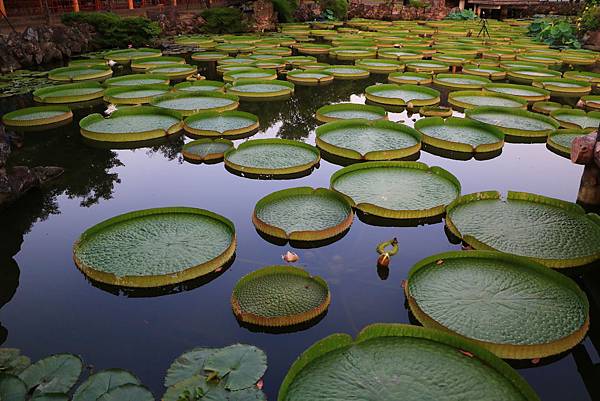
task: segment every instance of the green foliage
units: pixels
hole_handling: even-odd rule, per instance
[[[298,6],[298,0],[271,0],[274,6],[274,7],[278,14],[278,18],[280,22],[294,22],[294,13]]]
[[[239,9],[226,7],[216,7],[214,8],[210,8],[202,11],[201,15],[206,21],[202,28],[205,32],[223,34],[221,33],[231,34],[236,33],[245,32],[249,29],[243,20],[242,12]]]
[[[477,15],[473,10],[469,9],[465,9],[463,10],[455,11],[449,14],[444,18],[447,20],[473,20],[478,19]]]
[[[576,49],[581,48],[581,44],[578,39],[576,33],[576,28],[571,24],[569,20],[560,18],[555,18],[551,19],[542,19],[536,20],[529,25],[528,31],[528,35],[535,37],[536,40],[543,42],[554,48],[572,48]]]
[[[348,0],[320,0],[319,2],[322,10],[325,10],[323,14],[326,19],[330,20],[334,19],[341,20],[345,20],[347,16],[348,6]],[[329,16],[327,15],[335,17],[333,18],[327,17]]]
[[[77,23],[86,23],[93,26],[98,34],[95,40],[98,45],[104,48],[121,48],[130,45],[134,47],[142,47],[147,45],[153,41],[161,32],[159,25],[143,17],[127,17],[123,18],[113,13],[90,12],[92,13],[79,12],[81,13],[67,13],[62,15],[61,20],[65,25],[69,25]]]
[[[590,31],[600,30],[600,5],[587,5],[584,9],[578,21],[577,25],[580,32],[583,33]]]
[[[429,8],[430,6],[430,4],[421,0],[409,0],[409,5],[410,7],[419,8]]]

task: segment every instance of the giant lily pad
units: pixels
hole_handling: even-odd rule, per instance
[[[488,66],[484,66],[482,65],[478,66],[472,65],[464,66],[462,70],[463,74],[471,75],[480,76],[487,78],[491,80],[503,80],[506,76],[506,71],[500,67]]]
[[[62,104],[74,103],[87,101],[102,98],[104,91],[104,87],[100,84],[96,82],[85,82],[83,83],[68,84],[45,87],[35,90],[33,93],[34,100],[41,103]]]
[[[440,102],[440,93],[434,89],[422,86],[407,84],[403,85],[391,84],[381,84],[369,86],[365,90],[366,98],[371,101],[380,104],[413,107],[435,105]]]
[[[600,110],[600,96],[596,95],[586,95],[588,96],[584,96],[580,99],[586,108],[587,109],[596,110]]]
[[[182,149],[182,155],[186,160],[194,162],[209,162],[222,160],[226,151],[235,147],[232,141],[225,139],[214,139],[204,138],[202,139],[195,140],[184,145]]]
[[[36,394],[61,393],[67,393],[74,386],[82,372],[83,368],[83,364],[81,360],[78,356],[71,354],[56,354],[35,362],[19,374],[19,378],[26,384],[28,392],[34,390]]]
[[[305,70],[299,69],[290,71],[286,75],[286,79],[291,82],[298,85],[314,86],[319,85],[324,85],[332,83],[334,79],[333,73],[320,70]]]
[[[243,322],[261,326],[278,327],[295,325],[314,319],[326,311],[330,303],[330,292],[327,284],[321,277],[311,277],[308,272],[299,268],[290,266],[269,266],[253,272],[241,278],[234,288],[231,299],[232,309],[237,319]]]
[[[66,124],[72,121],[73,115],[70,109],[66,106],[54,105],[49,106],[43,106],[31,107],[17,110],[3,115],[2,120],[3,124],[9,127],[13,127],[23,129],[32,129],[39,130],[48,129]]]
[[[482,123],[463,118],[451,117],[445,120],[439,117],[428,117],[417,121],[414,126],[422,135],[422,141],[427,144],[440,149],[468,153],[486,153],[499,151],[504,146],[504,135],[502,131],[495,127]]]
[[[522,84],[530,84],[538,79],[545,78],[543,79],[551,78],[560,77],[561,73],[557,71],[546,69],[522,68],[512,68],[507,71],[507,76],[510,81]]]
[[[341,120],[354,119],[379,120],[383,120],[387,119],[387,113],[382,107],[351,103],[341,103],[339,104],[327,105],[320,108],[316,111],[316,119],[321,122],[329,122]]]
[[[345,46],[341,46],[337,47],[334,47],[329,50],[330,57],[340,60],[353,60],[371,58],[375,57],[377,53],[377,49],[373,47]]]
[[[407,84],[424,85],[432,83],[433,79],[431,74],[426,73],[404,72],[395,72],[388,75],[388,81],[392,83],[399,84]]]
[[[331,122],[318,127],[316,131],[316,143],[319,148],[330,154],[353,160],[388,160],[399,159],[411,156],[419,152],[421,146],[419,133],[408,126],[388,121],[367,121],[359,119]]]
[[[452,89],[480,89],[485,85],[491,83],[490,79],[483,77],[474,75],[458,74],[437,74],[433,79],[433,83],[440,86]]]
[[[144,72],[152,68],[168,65],[181,64],[185,64],[185,59],[180,57],[170,56],[162,56],[158,57],[151,57],[138,59],[131,61],[131,68],[133,72]]]
[[[435,330],[401,324],[374,324],[363,329],[354,342],[348,334],[334,334],[318,342],[305,351],[294,363],[288,372],[280,388],[278,401],[303,401],[310,400],[333,401],[353,399],[358,400],[396,401],[400,399],[408,401],[426,400],[445,400],[449,401],[470,400],[536,401],[538,397],[522,377],[507,364],[490,352],[469,341]]]
[[[335,79],[346,80],[350,80],[368,78],[370,74],[368,69],[359,66],[345,65],[332,65],[321,70],[327,72],[333,74]]]
[[[156,84],[155,85],[121,86],[109,87],[104,94],[104,101],[114,104],[121,104],[132,105],[148,103],[153,99],[159,96],[165,95],[171,91],[171,87],[169,85],[161,84]]]
[[[467,110],[465,114],[468,118],[484,123],[496,126],[506,134],[517,137],[545,137],[551,132],[558,128],[559,124],[553,119],[547,116],[519,109],[501,107],[485,106]]]
[[[567,158],[570,158],[571,149],[573,140],[576,138],[587,135],[588,131],[580,129],[561,129],[555,131],[548,136],[546,146],[552,151],[557,154]]]
[[[600,259],[600,218],[593,214],[586,214],[580,206],[567,202],[534,194],[518,192],[509,192],[507,200],[500,200],[500,193],[492,191],[464,195],[448,207],[446,224],[452,233],[462,239],[476,249],[495,250],[529,258],[553,268],[580,266]]]
[[[550,99],[550,92],[544,89],[529,86],[525,85],[507,84],[500,84],[492,83],[484,86],[484,91],[505,94],[520,97],[530,102],[544,101]]]
[[[130,48],[132,49],[127,49],[111,51],[104,54],[104,58],[108,60],[113,60],[119,63],[123,63],[124,64],[129,63],[133,60],[146,58],[149,57],[157,57],[162,55],[161,51],[156,49],[142,48],[138,49]]]
[[[57,68],[52,70],[48,73],[48,77],[50,80],[64,82],[93,81],[101,81],[112,76],[113,72],[111,68],[105,65],[97,65],[93,66],[78,66]]]
[[[146,69],[147,73],[151,74],[167,76],[169,79],[176,80],[180,80],[188,78],[197,73],[197,67],[192,65],[184,64],[168,64]]]
[[[564,78],[541,78],[533,81],[532,84],[535,87],[539,87],[550,91],[552,96],[565,96],[569,97],[586,95],[590,93],[592,89],[592,87],[590,83]]]
[[[275,80],[278,76],[276,71],[272,69],[253,68],[249,68],[239,71],[230,71],[223,74],[223,80],[226,82],[231,82],[235,81],[239,79],[252,79],[271,80]]]
[[[421,52],[414,50],[410,50],[395,48],[382,48],[378,50],[378,58],[387,59],[392,59],[402,61],[411,61],[420,60],[423,58],[423,54]]]
[[[412,61],[406,63],[406,70],[410,72],[425,73],[441,73],[449,71],[450,65],[441,61],[427,60],[422,61]]]
[[[151,101],[151,105],[162,108],[179,112],[186,117],[196,113],[206,111],[222,111],[235,110],[239,105],[239,98],[235,95],[216,92],[205,92],[178,92],[162,96],[155,98]]]
[[[94,141],[111,142],[130,142],[145,141],[159,138],[174,134],[180,131],[183,126],[180,115],[176,112],[171,111],[149,106],[140,106],[121,109],[114,112],[109,117],[105,118],[100,114],[91,114],[81,120],[79,124],[81,133],[85,137]]]
[[[226,53],[220,52],[211,52],[205,51],[207,52],[199,52],[193,53],[191,57],[193,61],[204,62],[215,62],[229,57],[230,56]]]
[[[586,113],[584,110],[576,109],[561,109],[550,112],[550,116],[557,120],[563,128],[576,128],[586,130],[590,132],[596,130],[600,125],[600,111],[591,111]]]
[[[186,118],[184,122],[184,129],[191,137],[237,137],[251,133],[259,127],[258,117],[250,113],[235,111],[226,111],[224,112],[206,112],[198,113]]]
[[[230,169],[241,174],[275,176],[285,176],[308,172],[320,162],[320,154],[317,148],[301,142],[282,139],[258,139],[245,142],[239,145],[237,149],[233,149],[225,153],[225,165]]]
[[[163,84],[168,85],[170,81],[169,77],[165,75],[151,74],[131,74],[133,75],[128,75],[110,78],[103,83],[108,86],[131,86],[150,85],[154,85]]]
[[[532,111],[548,115],[550,115],[553,111],[565,108],[570,108],[570,106],[561,104],[557,102],[546,101],[544,102],[536,102],[532,104]]]
[[[365,68],[371,73],[380,74],[388,74],[393,72],[402,71],[404,70],[404,64],[399,61],[388,59],[361,59],[355,61],[355,65]]]
[[[429,167],[423,163],[411,162],[385,161],[387,162],[370,162],[352,165],[341,169],[332,175],[330,185],[332,189],[346,196],[353,206],[365,213],[380,217],[394,219],[413,219],[433,217],[443,214],[447,205],[455,200],[460,195],[460,183],[454,176],[445,170],[438,167]],[[405,190],[410,187],[410,191]]]
[[[96,401],[105,394],[118,387],[127,384],[132,384],[139,385],[140,381],[136,376],[129,372],[121,369],[107,369],[91,375],[78,387],[73,396],[73,401]]]
[[[292,241],[318,241],[335,237],[348,229],[353,222],[353,210],[344,197],[333,191],[321,188],[315,189],[307,187],[300,187],[287,189],[275,192],[259,200],[255,207],[252,220],[258,230],[272,237]]]
[[[448,94],[448,103],[460,109],[469,109],[481,106],[495,106],[526,109],[528,102],[523,98],[507,94],[484,91],[453,91]]]
[[[73,251],[75,264],[90,278],[96,281],[113,285],[128,287],[155,287],[184,282],[210,273],[220,268],[229,261],[235,252],[236,240],[234,225],[228,219],[206,210],[181,207],[171,207],[136,211],[111,218],[86,230],[76,242]]]
[[[188,92],[224,92],[224,83],[219,81],[205,80],[198,80],[194,81],[188,81],[179,83],[174,85],[175,91]]]
[[[236,95],[242,100],[250,101],[253,100],[260,100],[264,101],[269,100],[281,100],[289,98],[294,93],[294,83],[277,80],[241,79],[236,81],[232,84],[227,84],[226,89],[227,93]]]
[[[481,251],[451,252],[431,256],[417,263],[410,271],[405,289],[411,311],[424,326],[456,334],[473,341],[502,358],[519,359],[541,358],[563,352],[575,346],[584,338],[589,326],[588,302],[585,294],[571,279],[528,259],[495,252]]]

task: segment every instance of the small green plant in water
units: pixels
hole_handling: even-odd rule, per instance
[[[204,397],[205,393],[203,389],[201,388],[197,388],[194,390],[185,390],[179,397],[177,401],[196,401],[200,400]]]
[[[473,10],[469,9],[463,9],[465,10],[460,10],[449,13],[445,18],[447,20],[474,20],[479,18],[475,12]]]
[[[528,35],[533,37],[537,40],[545,43],[554,48],[564,49],[566,48],[577,49],[581,48],[581,44],[577,38],[575,25],[574,27],[569,20],[561,18],[556,18],[552,19],[542,19],[536,20],[529,25],[528,31]]]

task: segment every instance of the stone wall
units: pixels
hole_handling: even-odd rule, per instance
[[[449,13],[450,9],[445,7],[445,0],[422,1],[424,4],[428,4],[428,7],[419,7],[405,6],[402,1],[371,2],[363,0],[351,0],[349,5],[348,16],[349,19],[356,18],[362,18],[384,20],[438,20],[442,19]]]
[[[0,37],[0,72],[4,72],[46,64],[58,62],[78,54],[95,50],[92,41],[95,34],[94,29],[85,23],[75,26],[42,26],[26,28],[22,33],[14,32]]]

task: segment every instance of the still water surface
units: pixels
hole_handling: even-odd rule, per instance
[[[300,332],[278,334],[253,332],[239,325],[230,309],[231,290],[240,277],[262,266],[282,263],[281,256],[290,246],[273,245],[259,236],[250,221],[255,202],[271,192],[294,186],[329,187],[329,177],[340,167],[325,160],[310,176],[293,180],[253,180],[228,173],[222,164],[194,165],[183,161],[179,152],[185,138],[174,138],[169,144],[133,150],[96,149],[84,143],[78,132],[78,119],[91,111],[80,111],[72,126],[49,133],[27,136],[24,148],[14,155],[12,163],[30,165],[53,165],[66,167],[66,173],[43,191],[30,194],[14,207],[0,214],[0,344],[18,348],[34,359],[58,352],[74,352],[97,369],[116,367],[132,370],[159,397],[163,394],[162,377],[174,358],[195,346],[223,346],[238,342],[253,344],[267,351],[269,366],[264,382],[268,400],[275,400],[280,383],[293,360],[310,345],[331,333],[344,332],[354,335],[366,325],[377,322],[410,322],[401,284],[412,264],[434,253],[461,249],[451,243],[445,235],[443,223],[414,227],[375,227],[356,219],[348,234],[335,243],[315,249],[297,249],[301,263],[312,275],[320,275],[329,283],[333,299],[327,315],[315,325]],[[72,244],[86,228],[115,215],[138,209],[180,205],[204,208],[226,216],[235,223],[239,241],[236,259],[229,269],[210,282],[194,282],[160,293],[121,293],[92,285],[76,268],[71,257]],[[501,156],[488,161],[459,161],[421,152],[419,161],[445,168],[458,177],[463,187],[462,194],[493,189],[527,191],[575,202],[582,168],[546,149],[545,144],[506,144]],[[242,103],[240,110],[258,114],[262,128],[253,138],[288,138],[314,144],[315,112],[320,106],[343,101],[364,102],[364,88],[376,82],[385,82],[385,76],[375,76],[366,80],[338,81],[324,88],[297,87],[296,94],[289,101],[272,103]],[[566,355],[539,364],[516,366],[544,400],[591,400],[599,396],[600,359],[593,343],[600,344],[592,316],[592,330],[585,342]],[[397,236],[401,251],[393,258],[388,279],[383,281],[377,274],[375,245]],[[593,299],[589,289],[600,284],[599,275],[588,270],[574,275]],[[405,113],[390,113],[390,120],[412,124],[419,114],[410,117]],[[1,112],[10,111],[15,105],[4,102]]]

